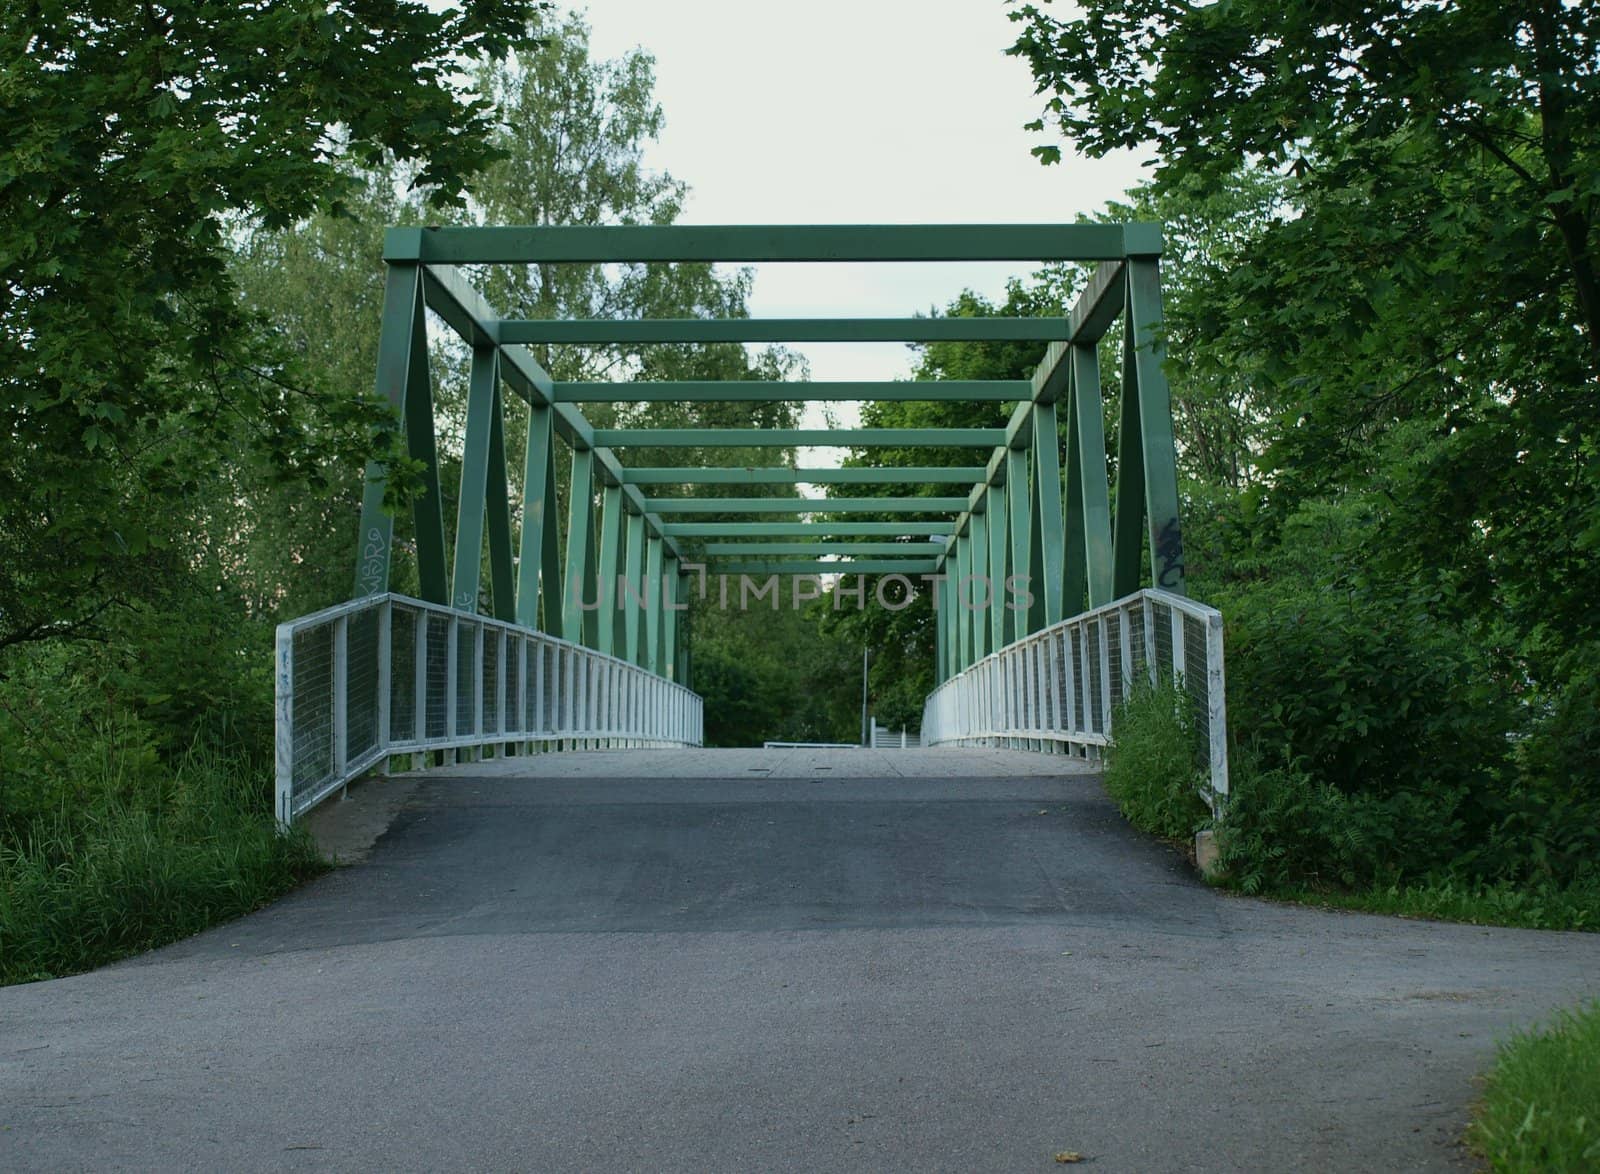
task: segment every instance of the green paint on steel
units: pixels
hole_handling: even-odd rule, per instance
[[[1026,400],[1032,397],[1032,384],[1026,380],[872,381],[796,382],[732,380],[712,381],[588,383],[558,382],[554,385],[556,399],[563,403],[702,402],[926,401],[995,402]]]
[[[490,435],[496,415],[496,355],[493,347],[474,348],[472,356],[460,483],[451,594],[452,605],[456,610],[473,613],[478,611],[489,464]]]
[[[982,428],[840,429],[594,429],[595,444],[611,447],[643,446],[648,447],[876,447],[991,447],[1004,443],[1005,429]]]
[[[527,627],[538,627],[540,623],[540,583],[542,574],[546,605],[545,630],[560,631],[559,602],[562,598],[556,527],[558,519],[554,462],[554,413],[547,407],[530,407],[526,439],[523,488],[524,493],[517,591],[516,622]]]
[[[623,533],[623,509],[622,488],[617,485],[608,485],[602,489],[601,522],[598,555],[597,581],[584,583],[584,591],[594,587],[600,605],[597,610],[597,650],[606,655],[615,655],[616,586]]]
[[[402,428],[408,428],[407,403],[415,382],[411,370],[411,327],[420,293],[418,268],[413,265],[391,265],[386,274],[384,305],[381,320],[376,383],[376,394],[387,402]],[[354,594],[356,598],[385,593],[389,587],[395,518],[384,506],[387,479],[383,465],[371,461],[365,471],[361,517],[359,526]]]
[[[868,560],[854,559],[834,561],[758,561],[750,560],[716,564],[709,568],[709,574],[716,575],[868,574],[901,574],[909,577],[935,573],[936,561],[929,559]]]
[[[820,540],[809,542],[740,542],[708,543],[703,548],[703,553],[711,557],[737,555],[862,555],[936,557],[943,547],[930,542],[857,542]]]
[[[1033,488],[1029,481],[1030,445],[1029,449],[1012,449],[1007,452],[1008,518],[1008,531],[1010,538],[1009,560],[1012,575],[1022,576],[1027,594],[1031,597],[1039,586],[1031,565],[1031,533]],[[1029,611],[1007,610],[1007,641],[1019,638],[1032,630],[1029,624]]]
[[[943,535],[954,533],[954,524],[950,522],[860,522],[838,521],[834,522],[778,522],[664,523],[663,528],[669,536],[687,538],[732,537],[754,538],[767,537],[891,537]]]
[[[561,584],[562,612],[562,637],[575,643],[583,643],[585,610],[580,603],[580,593],[584,590],[587,565],[591,560],[590,539],[593,505],[593,454],[591,450],[575,450],[572,454],[567,526],[566,565]],[[594,586],[592,576],[586,584],[592,592]]]
[[[1010,609],[998,605],[1009,598],[1007,581],[1011,573],[1008,557],[1008,514],[1007,503],[1008,485],[1001,483],[991,483],[987,490],[986,517],[989,540],[989,574],[991,582],[991,605],[988,610],[991,649],[999,649],[1009,642],[1006,630],[1006,619]]]
[[[1138,589],[1140,577],[1140,557],[1145,501],[1141,407],[1138,393],[1133,332],[1124,321],[1123,362],[1118,433],[1118,452],[1113,541],[1113,595],[1119,598]]]
[[[1180,594],[1186,594],[1185,574],[1170,397],[1164,366],[1161,295],[1157,260],[1141,258],[1128,261],[1130,322],[1128,327],[1134,339],[1133,359],[1137,377],[1146,510],[1152,585]]]
[[[622,612],[624,624],[623,657],[631,663],[641,663],[640,640],[640,610],[647,606],[653,584],[645,579],[645,520],[642,515],[630,513],[626,518],[625,557],[622,581],[617,584],[618,598],[617,603]]]
[[[939,497],[828,498],[767,497],[759,498],[645,498],[646,509],[661,515],[699,513],[789,513],[810,514],[833,513],[931,513],[960,511],[966,504],[966,498]]]
[[[841,468],[739,467],[695,468],[656,467],[625,469],[624,483],[640,485],[678,484],[719,484],[740,485],[773,484],[912,484],[920,483],[969,484],[983,478],[985,470],[983,466],[960,467],[871,467],[858,466]]]
[[[1052,625],[1063,619],[1063,581],[1064,544],[1060,458],[1057,406],[1054,402],[1035,405],[1034,442],[1033,446],[1035,501],[1037,526],[1032,530],[1039,554],[1037,560],[1030,560],[1038,582],[1035,609],[1030,614],[1036,629]]]
[[[1089,261],[1117,259],[1129,255],[1130,237],[1142,254],[1151,248],[1149,227],[1115,224],[947,224],[943,225],[525,226],[458,228],[393,228],[385,235],[384,260],[457,264],[570,263],[719,261],[723,262],[962,261]]]
[[[1081,551],[1075,555],[1083,569],[1082,580],[1087,586],[1089,608],[1096,608],[1116,599],[1112,577],[1112,530],[1105,456],[1106,449],[1098,351],[1094,345],[1074,345],[1070,361],[1073,367],[1073,396],[1071,406],[1080,459],[1078,463],[1078,499],[1081,512]]]
[[[649,535],[646,539],[645,584],[647,591],[644,625],[644,656],[641,663],[648,672],[660,674],[661,669],[662,598],[665,587],[663,579],[663,542],[659,536]]]
[[[493,329],[500,344],[573,345],[755,343],[921,343],[967,341],[1037,341],[1066,340],[1069,324],[1060,318],[954,317],[946,318],[698,319],[501,320]]]

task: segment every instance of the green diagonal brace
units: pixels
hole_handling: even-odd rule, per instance
[[[1064,540],[1059,438],[1056,403],[1039,403],[1033,407],[1034,419],[1033,437],[1035,506],[1038,518],[1037,539],[1039,554],[1037,569],[1040,585],[1036,593],[1037,610],[1033,613],[1035,629],[1053,625],[1066,617],[1063,611]]]
[[[615,633],[617,613],[615,597],[616,593],[619,557],[623,535],[623,498],[621,485],[608,485],[603,488],[601,522],[598,555],[598,588],[601,605],[598,611],[597,640],[594,647],[603,654],[614,655],[616,648]]]
[[[1090,609],[1101,606],[1121,597],[1114,591],[1111,517],[1106,472],[1103,412],[1097,347],[1090,345],[1074,345],[1072,349],[1074,430],[1080,456],[1077,489],[1080,512],[1081,556]]]
[[[629,514],[626,520],[626,552],[624,572],[628,586],[628,590],[618,589],[618,605],[622,610],[624,637],[623,656],[631,663],[640,664],[640,608],[647,607],[651,585],[645,581],[645,517],[637,514]]]
[[[572,452],[571,485],[569,493],[566,556],[566,566],[561,583],[562,615],[562,637],[574,643],[584,643],[586,610],[580,604],[586,590],[592,592],[596,588],[592,576],[585,582],[585,577],[592,563],[590,540],[592,524],[593,451],[585,449]]]

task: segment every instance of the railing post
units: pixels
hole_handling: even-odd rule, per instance
[[[459,705],[458,700],[459,622],[453,614],[447,621],[447,652],[445,701],[446,705],[445,726],[446,741],[453,743],[457,735]],[[442,752],[446,763],[456,761],[455,749],[452,744]]]
[[[279,625],[275,635],[275,735],[274,742],[275,790],[274,803],[276,818],[280,828],[287,829],[292,821],[294,766],[294,676],[293,631],[288,625]]]
[[[414,708],[414,737],[419,746],[425,745],[427,738],[428,694],[427,690],[428,642],[428,611],[419,608],[415,618]],[[422,749],[413,753],[412,764],[414,771],[425,768],[427,751]]]
[[[347,769],[348,737],[347,689],[348,679],[348,617],[341,615],[334,621],[333,632],[332,716],[333,728],[333,768],[335,777],[342,780]]]
[[[391,741],[392,659],[392,602],[386,600],[379,605],[377,620],[376,679],[376,733],[375,748],[384,752],[383,764],[387,772],[387,749]]]
[[[1229,793],[1229,774],[1226,729],[1226,700],[1222,618],[1218,613],[1207,617],[1206,642],[1210,775],[1214,814],[1218,806],[1217,797],[1225,798]]]

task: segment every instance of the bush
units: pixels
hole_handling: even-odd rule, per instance
[[[1600,1003],[1561,1014],[1546,1030],[1519,1034],[1501,1046],[1495,1065],[1487,1077],[1485,1096],[1469,1129],[1468,1140],[1496,1172],[1526,1172],[1592,1171],[1600,1167]]]
[[[1113,739],[1108,747],[1104,785],[1125,816],[1135,827],[1168,838],[1187,838],[1209,817],[1210,811],[1200,795],[1206,779],[1192,703],[1182,690],[1169,682],[1158,686],[1141,685],[1113,711]]]

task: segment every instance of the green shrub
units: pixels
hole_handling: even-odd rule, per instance
[[[1185,693],[1169,682],[1158,686],[1140,686],[1113,711],[1113,737],[1107,751],[1104,785],[1127,819],[1141,829],[1167,838],[1187,838],[1209,817],[1209,809],[1200,796],[1205,779],[1192,703]]]
[[[77,972],[178,939],[261,906],[323,867],[304,834],[280,835],[272,819],[259,772],[238,761],[194,753],[154,788],[132,798],[104,786],[89,789],[96,799],[37,816],[0,841],[0,983],[20,982]]]
[[[1496,1063],[1487,1078],[1485,1094],[1469,1130],[1468,1139],[1495,1171],[1535,1173],[1600,1170],[1600,1003],[1593,1003],[1560,1016],[1545,1030],[1519,1034],[1501,1046]]]

